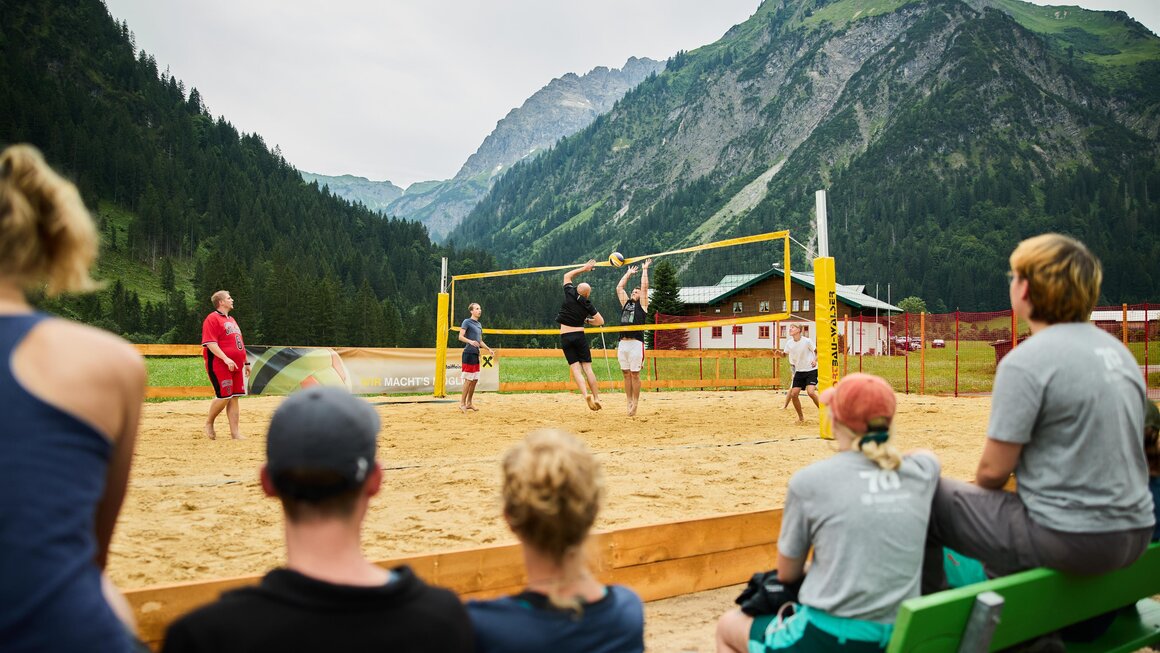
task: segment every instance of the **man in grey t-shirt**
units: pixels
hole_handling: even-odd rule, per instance
[[[1003,575],[1039,566],[1080,574],[1100,574],[1132,564],[1147,547],[1154,521],[1142,440],[1145,387],[1134,358],[1122,344],[1087,321],[1098,297],[1102,273],[1099,261],[1079,242],[1055,233],[1024,240],[1011,255],[1010,296],[1013,312],[1029,324],[1033,336],[1004,357],[996,373],[987,438],[973,485],[943,478],[934,498],[923,579],[924,594],[945,588],[941,549],[943,545],[980,560],[991,574]],[[1001,491],[1013,471],[1018,481],[1017,495]]]

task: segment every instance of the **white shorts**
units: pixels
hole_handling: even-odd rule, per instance
[[[461,372],[460,377],[465,381],[478,381],[480,377],[480,372],[476,371],[477,372]]]
[[[618,348],[618,359],[620,367],[623,371],[640,372],[644,358],[644,342],[634,339],[621,339]]]

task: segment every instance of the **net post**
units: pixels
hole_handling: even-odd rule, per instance
[[[838,348],[835,264],[833,257],[819,257],[814,260],[815,292],[815,319],[817,327],[818,389],[820,393],[838,383],[839,367],[839,355]],[[824,439],[834,439],[828,412],[823,404],[819,413],[819,436]]]
[[[839,375],[835,262],[829,254],[826,191],[822,189],[815,192],[816,214],[816,230],[818,238],[819,256],[814,259],[815,291],[815,323],[817,328],[818,386],[819,393],[837,384]],[[828,413],[822,406],[819,410],[819,436],[824,439],[833,439],[833,432]],[[787,280],[790,273],[786,270]]]
[[[447,257],[442,257],[442,264],[440,286],[440,291],[437,296],[437,339],[435,344],[436,354],[433,396],[437,398],[446,397],[446,367],[447,345],[447,333],[449,326],[449,295],[447,291]]]

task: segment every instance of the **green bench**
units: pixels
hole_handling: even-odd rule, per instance
[[[999,650],[1124,606],[1136,604],[1136,610],[1123,611],[1108,632],[1092,643],[1067,644],[1068,651],[1075,653],[1129,652],[1160,642],[1160,603],[1147,597],[1160,594],[1160,543],[1154,543],[1136,563],[1125,569],[1094,577],[1078,577],[1041,568],[909,600],[902,604],[887,653],[981,652]]]

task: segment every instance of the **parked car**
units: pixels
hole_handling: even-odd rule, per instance
[[[894,353],[910,351],[917,351],[921,349],[921,338],[914,336],[910,337],[902,336],[894,336],[892,339],[892,349]]]
[[[945,348],[947,343],[942,339],[933,339],[931,342],[931,348]]]

